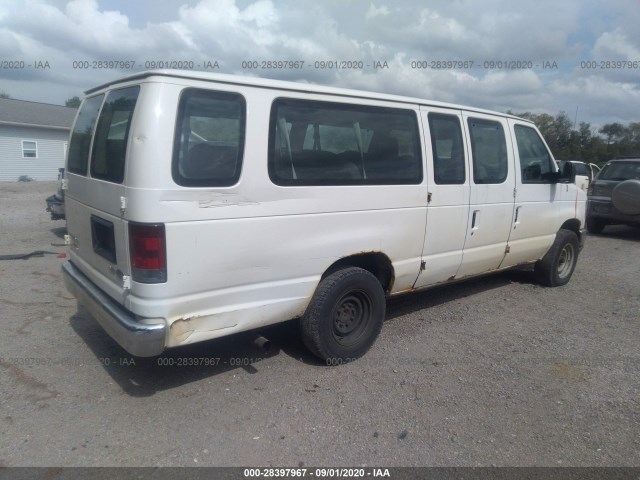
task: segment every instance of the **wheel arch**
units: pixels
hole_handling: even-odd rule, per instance
[[[343,257],[336,261],[326,269],[321,278],[324,278],[341,269],[347,267],[357,267],[368,271],[377,278],[381,284],[385,294],[389,294],[393,286],[395,278],[394,269],[391,261],[387,255],[381,252],[374,251],[362,252]]]
[[[578,239],[579,246],[579,250],[583,249],[585,242],[585,233],[584,229],[585,225],[582,225],[579,219],[573,218],[565,221],[560,228],[571,231],[575,233]]]
[[[581,223],[579,219],[575,218],[574,218],[566,220],[560,227],[562,229],[573,231],[580,238]]]

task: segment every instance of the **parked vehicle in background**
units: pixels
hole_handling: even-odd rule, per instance
[[[583,163],[586,167],[589,178],[589,182],[593,181],[597,176],[601,170],[601,168],[597,165],[593,163],[590,163],[580,162],[578,163]]]
[[[384,323],[386,298],[525,264],[534,265],[535,278],[544,286],[561,286],[571,279],[582,243],[586,194],[571,183],[572,163],[560,172],[546,144],[533,122],[501,113],[413,98],[256,78],[181,71],[158,71],[135,74],[88,91],[72,128],[66,174],[68,185],[65,197],[71,259],[62,265],[66,287],[83,303],[108,333],[133,355],[152,356],[171,348],[299,318],[302,339],[311,352],[333,365],[359,358],[372,346]]]
[[[59,168],[57,183],[57,189],[55,193],[46,199],[47,206],[46,211],[51,213],[51,220],[56,220],[65,219],[64,190],[65,172],[65,168]]]
[[[621,224],[640,226],[640,157],[616,159],[608,162],[589,187],[588,192],[586,223],[587,228],[590,233],[601,233],[606,225]]]
[[[600,169],[596,164],[572,160],[557,160],[559,168],[562,172],[566,163],[571,163],[573,167],[573,172],[572,181],[585,192],[587,190],[589,185],[599,173]]]

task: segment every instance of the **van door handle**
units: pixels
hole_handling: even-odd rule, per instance
[[[521,206],[517,206],[515,211],[514,224],[518,224],[519,223],[518,218],[519,220],[519,212],[521,208]]]
[[[473,235],[473,232],[478,228],[477,224],[479,223],[479,215],[480,211],[478,210],[474,210],[472,215],[472,219],[471,230],[472,230],[471,234]]]

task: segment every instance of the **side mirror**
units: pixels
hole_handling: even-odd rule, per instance
[[[572,163],[568,161],[566,161],[556,174],[557,174],[555,183],[573,183],[575,179],[575,174],[574,167]]]

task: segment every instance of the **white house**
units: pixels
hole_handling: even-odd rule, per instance
[[[0,99],[0,181],[17,181],[20,176],[26,175],[35,180],[56,180],[59,168],[64,166],[67,143],[72,125],[76,112],[76,108],[12,99]]]

